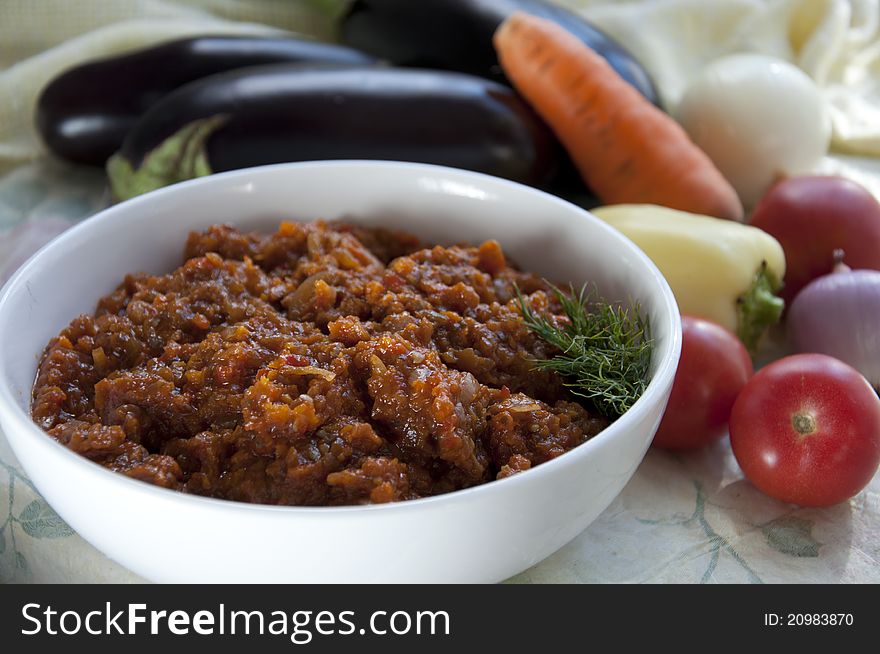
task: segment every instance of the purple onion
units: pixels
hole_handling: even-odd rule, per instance
[[[827,354],[847,363],[861,372],[875,388],[880,387],[880,271],[870,270],[844,270],[815,279],[795,297],[787,317],[789,341],[796,351]]]

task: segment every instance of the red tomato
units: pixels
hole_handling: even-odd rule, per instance
[[[880,269],[880,204],[869,191],[855,182],[839,177],[803,176],[786,179],[773,186],[761,200],[751,216],[750,223],[774,236],[783,248],[786,260],[785,284],[780,294],[788,303],[811,280],[831,272],[834,264],[834,250],[844,250],[844,263],[855,269]]]
[[[718,324],[699,318],[682,316],[683,337],[681,357],[666,411],[653,442],[654,446],[666,449],[684,450],[697,448],[724,436],[733,404],[738,394],[753,373],[752,362],[744,346],[734,334]]]
[[[827,506],[847,500],[867,485],[880,465],[880,400],[871,386],[857,370],[836,359],[822,354],[801,354],[784,358],[762,369],[746,384],[734,406],[730,421],[730,437],[734,454],[747,478],[764,493],[780,500],[804,506]]]

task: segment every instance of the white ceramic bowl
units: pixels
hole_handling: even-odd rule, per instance
[[[6,285],[0,297],[0,423],[22,466],[51,506],[83,537],[120,564],[150,580],[169,582],[488,582],[500,581],[537,563],[575,537],[608,506],[633,474],[651,441],[668,398],[680,351],[680,325],[674,297],[660,273],[634,244],[588,213],[550,195],[501,179],[441,167],[381,162],[317,162],[256,168],[208,177],[157,191],[113,207],[69,230],[36,254]],[[41,431],[29,418],[30,394],[39,357],[48,341],[80,313],[87,313],[131,271],[166,272],[179,265],[187,232],[225,221],[247,230],[274,230],[282,219],[311,220],[321,217],[405,229],[431,242],[499,240],[508,254],[524,268],[564,282],[595,281],[606,298],[638,300],[650,318],[656,342],[650,385],[634,407],[598,436],[558,458],[510,478],[442,496],[395,504],[337,508],[268,507],[197,497],[163,489],[113,473],[67,450]]]

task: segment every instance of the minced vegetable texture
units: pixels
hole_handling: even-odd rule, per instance
[[[129,275],[115,292],[99,301],[95,314],[79,316],[50,343],[39,366],[32,402],[33,419],[64,446],[114,471],[167,488],[236,501],[291,505],[346,505],[406,500],[454,491],[527,470],[580,445],[610,422],[571,392],[560,375],[534,364],[560,353],[524,322],[521,302],[553,324],[566,325],[561,299],[541,277],[512,268],[495,240],[478,246],[424,247],[409,235],[320,221],[308,223],[284,222],[274,235],[244,233],[223,225],[189,235],[183,265],[165,276]]]

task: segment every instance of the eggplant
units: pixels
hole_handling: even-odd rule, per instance
[[[535,114],[510,88],[485,79],[454,72],[374,67],[348,68],[278,64],[217,74],[179,88],[154,105],[129,132],[119,153],[107,163],[114,194],[121,199],[190,177],[265,164],[324,159],[373,159],[431,163],[478,171],[538,186],[552,175],[560,155],[555,138]]]
[[[145,49],[81,65],[68,70],[50,82],[38,98],[36,112],[37,129],[50,151],[64,160],[102,167],[111,155],[119,149],[128,131],[142,114],[165,95],[185,84],[210,75],[243,67],[282,62],[320,62],[344,65],[367,65],[377,62],[373,57],[347,47],[299,39],[223,36],[202,36],[168,42]]]
[[[346,43],[397,65],[444,69],[469,73],[502,82],[506,82],[492,44],[492,35],[503,20],[516,11],[522,11],[554,21],[575,35],[599,54],[626,80],[651,102],[659,106],[659,97],[652,80],[640,63],[622,46],[593,25],[567,9],[539,0],[356,0],[342,23],[342,38]]]

